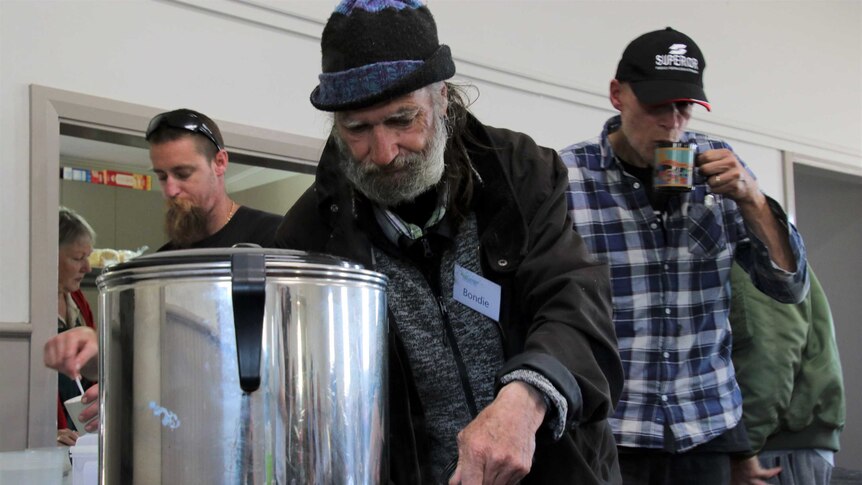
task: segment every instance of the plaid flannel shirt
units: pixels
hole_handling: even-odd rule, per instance
[[[734,200],[710,192],[702,177],[696,174],[694,190],[670,198],[665,215],[655,213],[639,180],[624,171],[608,143],[608,134],[620,127],[618,115],[607,122],[600,138],[562,149],[560,156],[569,169],[568,205],[575,227],[597,258],[609,264],[612,278],[614,319],[626,379],[623,393],[611,422],[619,446],[663,449],[679,453],[706,442],[735,427],[741,416],[741,394],[736,382],[731,359],[731,332],[728,320],[730,297],[730,271],[734,256],[759,288],[781,302],[799,301],[807,291],[806,253],[800,236],[776,202],[768,199],[774,215],[787,227],[798,270],[791,274],[772,264],[764,244],[749,234]],[[700,133],[686,132],[680,141],[695,142],[699,152],[730,146]]]

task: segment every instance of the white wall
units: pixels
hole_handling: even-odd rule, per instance
[[[862,470],[862,409],[859,405],[862,400],[862,360],[859,356],[862,345],[862,328],[859,324],[859,296],[862,292],[859,275],[862,268],[854,250],[862,246],[862,225],[846,223],[857,219],[862,202],[862,177],[854,178],[807,166],[800,167],[796,174],[797,215],[799,228],[805,235],[809,260],[827,295],[834,320],[835,332],[843,369],[846,401],[846,427],[841,439],[841,451],[836,458],[838,465]],[[826,213],[833,217],[823,217]]]
[[[79,2],[19,1],[3,0],[0,4],[0,152],[3,174],[0,178],[0,226],[19,237],[3,240],[0,282],[0,322],[27,322],[28,223],[29,131],[28,85],[36,84],[168,109],[183,106],[193,107],[217,119],[304,135],[320,135],[323,119],[307,102],[319,65],[318,41],[172,3],[152,1]]]
[[[700,118],[747,128],[759,133],[807,140],[825,147],[842,147],[855,153],[857,167],[862,149],[862,54],[862,7],[858,1],[570,1],[534,2],[504,0],[453,2],[433,1],[441,35],[458,56],[576,87],[601,95],[600,107],[608,107],[604,99],[622,50],[632,38],[647,31],[673,26],[694,38],[705,54],[707,63],[705,73],[706,91],[715,109]],[[571,141],[572,133],[555,134],[546,142],[555,145]],[[512,112],[524,113],[523,106],[510,106]],[[498,99],[490,100],[502,110]],[[524,118],[535,118],[541,111]]]
[[[859,2],[693,2],[465,1],[431,0],[442,38],[459,59],[459,71],[483,89],[474,111],[486,122],[529,132],[542,144],[558,148],[598,133],[601,121],[611,113],[605,100],[606,87],[622,50],[631,37],[670,24],[693,35],[707,55],[706,90],[715,107],[712,113],[698,113],[693,127],[761,146],[790,149],[862,170],[862,7]],[[319,70],[319,31],[333,4],[325,1],[264,3],[273,10],[254,8],[254,2],[204,0],[187,2],[129,1],[56,2],[4,0],[0,5],[0,110],[0,154],[4,176],[0,180],[0,204],[5,208],[27,208],[28,165],[28,85],[32,83],[163,108],[190,106],[223,120],[309,136],[323,136],[326,117],[312,109],[307,100]],[[0,322],[27,322],[26,290],[28,215],[26,210],[4,210],[0,216],[0,226],[21,237],[3,241]],[[296,11],[310,20],[284,14]]]
[[[474,110],[484,122],[528,132],[540,143],[557,148],[598,134],[602,122],[611,114],[605,94],[620,53],[629,40],[643,32],[671,25],[693,36],[707,56],[706,91],[715,108],[712,113],[698,112],[691,127],[733,139],[744,159],[754,167],[768,193],[781,197],[780,150],[789,150],[829,162],[838,171],[862,173],[862,2],[850,1],[516,1],[431,0],[442,40],[453,48],[460,77],[476,83],[482,91]],[[0,324],[28,323],[30,159],[28,85],[36,84],[154,107],[194,107],[217,119],[289,133],[323,137],[328,117],[315,111],[307,101],[319,71],[319,32],[335,1],[264,2],[256,0],[71,1],[1,0],[0,5],[0,208],[0,224],[5,234],[0,245]],[[3,366],[4,375],[29,372],[23,361],[19,369]],[[11,423],[4,414],[0,428]]]

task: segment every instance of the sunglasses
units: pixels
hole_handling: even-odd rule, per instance
[[[213,131],[209,128],[201,117],[194,113],[183,111],[172,111],[157,115],[150,121],[147,129],[145,139],[149,140],[154,132],[164,127],[186,130],[192,133],[198,133],[204,136],[214,143],[216,147],[220,150],[225,148],[217,141]]]

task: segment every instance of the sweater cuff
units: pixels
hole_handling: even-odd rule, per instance
[[[554,440],[558,440],[563,434],[565,430],[565,424],[568,408],[568,404],[560,392],[554,387],[552,383],[539,373],[531,370],[519,369],[504,375],[500,378],[501,385],[505,385],[514,381],[519,381],[530,385],[537,389],[542,395],[545,401],[547,409],[544,422],[546,426],[550,429]]]

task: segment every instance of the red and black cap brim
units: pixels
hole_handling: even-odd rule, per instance
[[[629,83],[637,98],[641,103],[649,105],[657,105],[678,102],[688,101],[701,105],[711,112],[711,107],[709,103],[702,87],[692,83],[686,82],[667,80],[654,80],[650,81],[629,82]]]

